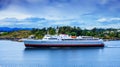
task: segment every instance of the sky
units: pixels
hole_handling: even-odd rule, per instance
[[[51,27],[62,26],[77,26],[83,28],[91,29],[95,27],[100,28],[120,28],[120,0],[0,0],[0,27],[7,27],[32,28],[39,28],[48,27],[53,26]]]

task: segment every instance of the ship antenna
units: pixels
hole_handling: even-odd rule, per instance
[[[47,27],[47,35],[49,35],[49,31]]]
[[[49,31],[47,31],[47,35],[49,35]]]
[[[59,27],[57,25],[56,31],[57,36],[58,35]]]

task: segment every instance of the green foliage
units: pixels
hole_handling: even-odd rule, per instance
[[[56,33],[56,29],[51,27],[50,28],[49,26],[48,31],[50,35],[55,35]]]
[[[120,30],[120,29],[116,29],[110,28],[106,29],[98,28],[94,28],[90,30],[86,29],[82,29],[79,27],[77,27],[73,26],[75,27],[65,26],[60,26],[62,27],[52,28],[54,27],[42,28],[43,29],[34,28],[30,31],[19,31],[13,32],[7,33],[9,32],[5,32],[1,34],[0,33],[1,36],[0,37],[4,37],[2,36],[6,37],[19,38],[26,38],[31,35],[35,35],[36,40],[37,39],[39,39],[43,38],[44,35],[48,34],[52,35],[59,34],[66,34],[74,36],[90,36],[102,38],[107,39],[113,39],[117,38],[120,39],[120,32],[117,31]],[[56,31],[58,28],[58,34]]]
[[[0,36],[10,34],[8,32],[4,32],[0,34],[2,35]]]
[[[0,36],[2,38],[27,38],[30,34],[31,36],[31,32],[30,31],[20,30],[22,31],[17,31],[7,33],[9,32],[7,32],[5,33]]]
[[[57,27],[58,30],[59,28],[58,34],[66,34],[74,36],[90,36],[97,37],[101,38],[108,39],[120,38],[120,32],[117,32],[117,29],[107,28],[109,29],[103,29],[101,28],[97,29],[99,28],[94,28],[90,30],[84,29],[79,28],[81,27],[77,27],[73,26],[75,27],[65,26],[60,26],[62,27]],[[45,29],[47,28],[39,29],[33,29],[31,32],[35,34],[37,38],[42,38],[48,31],[50,35],[52,35],[56,34],[56,28],[48,27],[50,28]]]
[[[76,32],[71,32],[72,37],[73,36],[76,36]]]

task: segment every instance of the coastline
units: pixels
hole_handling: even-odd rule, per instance
[[[7,40],[16,41],[20,42],[20,39],[23,39],[21,38],[0,38],[0,40]]]
[[[24,38],[0,38],[0,40],[9,40],[14,41],[23,42],[20,40]],[[116,41],[120,40],[120,39],[103,39],[103,41]]]
[[[103,39],[103,41],[116,41],[120,40],[120,39]]]

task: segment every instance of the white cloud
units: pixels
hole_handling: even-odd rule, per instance
[[[120,20],[120,18],[110,18],[111,21],[116,20]]]
[[[51,20],[47,19],[41,20],[44,18],[37,18],[36,20],[36,17],[31,17],[29,18],[22,19],[12,18],[5,18],[0,20],[1,25],[0,26],[11,27],[17,27],[15,26],[20,27],[29,27],[27,26],[32,27],[38,27],[38,28],[52,26],[58,26],[71,25],[71,26],[76,25],[76,24],[81,26],[81,25],[83,22],[78,19],[73,19],[59,20]],[[46,24],[47,24],[47,25],[46,26]]]
[[[0,22],[0,26],[7,26],[12,25],[11,22]]]
[[[112,10],[118,9],[119,5],[117,7],[115,3],[114,4],[114,5],[109,5],[110,0],[98,0],[100,1],[90,0],[85,1],[83,0],[70,0],[72,2],[69,2],[69,0],[58,0],[59,1],[53,0],[10,0],[14,2],[11,2],[5,9],[0,11],[0,19],[9,18],[16,18],[11,20],[7,19],[6,21],[0,21],[0,26],[5,26],[12,27],[16,26],[21,27],[21,26],[26,27],[38,27],[60,25],[70,25],[70,26],[74,25],[86,28],[89,28],[102,26],[103,23],[98,23],[99,22],[109,22],[113,24],[115,23],[110,21],[114,21],[118,23],[119,23],[120,18],[118,17],[109,18],[108,16],[104,16],[106,15],[110,15],[114,16],[114,15],[119,16],[119,13],[113,13],[113,14],[109,11],[106,9],[108,9],[112,6],[112,9],[114,6],[114,9]],[[43,22],[44,21],[39,21],[37,22],[32,19],[28,21],[29,20],[23,20],[30,17],[34,17],[43,18],[47,19]],[[96,18],[98,18],[99,17],[104,17],[102,18],[97,19],[97,21],[96,23]],[[108,6],[105,5],[108,4]],[[73,19],[75,20],[70,20]],[[99,2],[99,6],[98,4]],[[83,15],[84,14],[86,15]],[[51,21],[52,20],[54,21]]]
[[[23,9],[23,8],[19,6],[12,4],[14,5],[9,5],[8,8],[4,9],[5,10],[0,11],[0,19],[9,18],[23,19],[28,18],[26,17],[31,17],[31,15],[26,13]]]
[[[112,18],[100,18],[96,20],[99,22],[108,22],[115,21],[119,21],[120,19],[119,17],[114,17]]]
[[[104,22],[108,20],[105,18],[101,18],[96,21],[100,22]]]
[[[29,15],[22,13],[9,11],[3,11],[1,12],[0,13],[0,19],[9,18],[15,18],[20,19],[24,19],[28,17],[31,17],[31,15]]]

